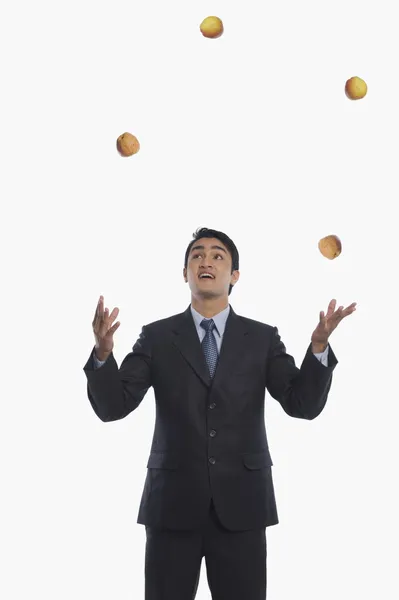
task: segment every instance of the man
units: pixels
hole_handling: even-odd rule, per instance
[[[116,307],[109,316],[101,295],[94,318],[93,328],[96,344],[84,369],[88,382],[88,397],[97,416],[105,422],[124,418],[138,407],[149,388],[153,386],[156,403],[156,420],[147,473],[137,522],[146,525],[145,600],[192,600],[196,596],[202,558],[205,557],[208,582],[213,600],[266,600],[266,527],[278,523],[271,468],[273,463],[269,451],[264,418],[265,389],[279,402],[286,413],[293,417],[312,420],[323,411],[332,382],[332,373],[338,361],[328,343],[328,338],[341,320],[355,310],[355,304],[335,310],[336,300],[331,300],[326,316],[322,311],[300,370],[286,350],[275,327],[237,315],[227,299],[239,277],[239,254],[232,240],[222,232],[202,227],[195,234],[186,251],[183,275],[191,290],[191,304],[184,312],[146,325],[119,369],[113,355],[113,335],[121,323],[113,324],[119,312]]]

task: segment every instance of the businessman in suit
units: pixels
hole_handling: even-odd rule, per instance
[[[196,597],[202,559],[205,558],[208,583],[213,600],[266,600],[267,560],[266,528],[279,523],[272,477],[272,461],[265,428],[264,411],[265,390],[278,401],[289,416],[309,420],[316,418],[325,406],[337,360],[327,339],[342,319],[353,312],[356,304],[335,310],[336,300],[331,300],[327,313],[321,312],[300,369],[286,350],[277,328],[236,314],[227,299],[239,277],[239,256],[236,246],[225,233],[201,227],[195,234],[186,251],[183,275],[191,290],[191,302],[185,312],[144,325],[139,337],[119,368],[113,355],[113,336],[120,323],[113,324],[119,312],[116,307],[110,315],[101,295],[93,321],[95,346],[84,368],[87,379],[87,393],[94,412],[104,422],[122,419],[138,408],[149,387],[153,387],[156,405],[156,421],[147,467],[147,472],[137,522],[146,526],[145,583],[145,600],[192,600]]]

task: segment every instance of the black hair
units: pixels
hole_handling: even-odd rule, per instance
[[[228,249],[232,259],[232,274],[234,270],[239,270],[239,254],[237,249],[233,241],[223,232],[203,227],[197,229],[195,233],[193,233],[193,239],[188,246],[186,250],[185,256],[184,267],[187,268],[188,258],[191,249],[193,245],[198,239],[203,238],[216,238],[220,240]],[[230,284],[228,295],[229,293],[229,296],[233,288],[234,287]]]

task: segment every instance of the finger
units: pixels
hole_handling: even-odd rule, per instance
[[[118,322],[115,323],[110,329],[108,333],[112,335],[113,335],[119,326],[120,324],[119,320]]]
[[[99,305],[100,308],[98,312],[98,319],[101,321],[99,322],[106,323],[108,327],[108,325],[113,322],[118,314],[119,310],[116,306],[113,310],[111,314],[109,314],[109,309],[107,308],[106,307],[103,311],[103,299]]]
[[[340,306],[334,315],[334,318],[335,316],[337,320],[341,320],[345,315],[343,311],[344,306]]]
[[[345,317],[346,316],[350,314],[356,310],[356,303],[353,303],[349,306],[343,311]]]
[[[119,309],[116,307],[115,307],[110,315],[109,314],[108,320],[108,324],[112,324],[115,319],[117,316],[119,312]]]
[[[104,309],[104,299],[102,296],[98,306],[97,315],[93,323],[93,328],[95,332],[101,336],[104,336],[107,332],[109,328],[109,309],[107,308]]]
[[[329,318],[334,312],[336,304],[336,299],[332,299],[329,304],[327,312],[327,318]]]
[[[319,325],[321,326],[321,329],[326,330],[327,328],[327,317],[324,312],[325,311],[321,311],[320,314],[320,321]]]
[[[96,309],[93,321],[93,325],[94,324],[99,316],[102,316],[103,312],[103,303],[104,301],[103,296],[100,296]]]

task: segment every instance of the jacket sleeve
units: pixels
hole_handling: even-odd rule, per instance
[[[143,326],[141,334],[134,345],[131,352],[125,357],[119,369],[112,352],[100,368],[95,368],[93,360],[94,347],[86,364],[83,369],[87,378],[87,392],[89,400],[96,415],[104,422],[119,420],[124,418],[138,407],[151,385],[151,345],[148,334],[147,326]]]
[[[321,413],[325,406],[332,381],[332,373],[338,363],[338,361],[329,344],[328,366],[324,366],[312,353],[311,344],[309,345],[300,369],[296,366],[294,358],[288,354],[279,334],[277,327],[273,327],[272,338],[267,362],[266,375],[266,387],[271,396],[280,403],[285,412],[292,417],[310,420],[314,419]]]

